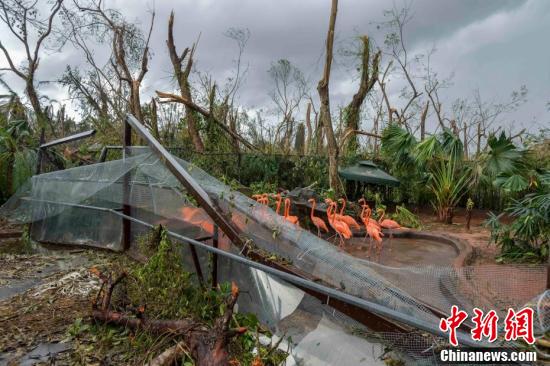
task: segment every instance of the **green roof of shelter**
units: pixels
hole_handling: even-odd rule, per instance
[[[392,186],[399,186],[399,180],[382,170],[374,163],[368,160],[363,160],[354,165],[339,169],[339,175],[345,179],[372,184]]]

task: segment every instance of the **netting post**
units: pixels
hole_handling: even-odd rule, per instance
[[[197,252],[194,244],[189,244],[190,249],[196,272],[197,276],[198,279],[201,286],[204,287],[205,283],[204,284],[204,279],[201,268],[200,263]]]
[[[550,288],[550,256],[547,265],[547,275],[546,286],[546,290],[549,290]]]
[[[37,155],[37,163],[35,175],[41,174],[43,157],[43,148],[41,147],[45,142],[45,130],[43,127],[41,130],[39,142],[39,147]]]
[[[217,253],[213,253],[212,258],[212,287],[215,288],[217,287],[218,283],[217,277],[218,273],[218,257]],[[212,239],[213,245],[214,248],[218,248],[218,226],[214,225],[213,231],[213,235]]]
[[[131,216],[131,208],[129,204],[130,192],[130,172],[127,172],[123,178],[123,201],[122,212],[124,215]],[[130,248],[131,240],[131,221],[125,218],[124,218],[122,222],[122,247],[124,251],[128,250]],[[128,147],[132,146],[132,132],[131,127],[125,118],[124,123],[123,152],[123,159],[127,158],[128,151]]]

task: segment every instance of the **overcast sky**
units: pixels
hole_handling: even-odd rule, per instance
[[[442,78],[453,74],[453,85],[443,93],[447,102],[459,97],[470,98],[474,89],[478,89],[486,100],[505,100],[512,91],[525,84],[529,90],[528,102],[516,112],[505,116],[507,125],[516,127],[548,127],[549,120],[546,104],[550,99],[550,0],[416,0],[411,5],[414,17],[406,29],[406,39],[410,54],[424,53],[435,45],[437,51],[432,58],[432,65]],[[143,88],[144,102],[156,89],[168,90],[173,88],[170,73],[171,67],[165,45],[168,15],[172,9],[176,12],[175,37],[179,49],[190,45],[201,33],[199,46],[196,55],[196,69],[210,72],[219,83],[232,74],[237,50],[236,44],[223,35],[229,27],[249,28],[251,35],[242,60],[248,67],[248,73],[239,93],[239,103],[247,109],[272,108],[268,93],[271,85],[267,71],[273,61],[284,57],[300,67],[314,87],[321,76],[324,45],[330,7],[330,0],[182,0],[176,1],[156,0],[105,0],[105,4],[122,10],[127,19],[139,22],[144,29],[148,26],[150,9],[156,10],[156,22],[151,42],[153,54]],[[383,19],[383,10],[393,5],[387,0],[340,0],[336,29],[337,49],[360,34],[368,34],[380,45],[384,33],[374,25]],[[56,80],[68,64],[75,66],[83,63],[84,58],[78,50],[67,47],[62,53],[42,53],[38,80]],[[331,82],[332,101],[335,106],[347,102],[356,88],[356,74],[345,63],[337,60]],[[55,84],[47,84],[40,87],[41,94],[67,103],[67,92]],[[8,34],[6,26],[0,23],[1,40],[16,57],[22,56],[19,45]],[[22,83],[4,71],[4,78],[20,92]],[[0,67],[6,66],[5,59],[0,55]],[[97,50],[98,58],[108,53]],[[399,7],[404,3],[396,0],[395,4]]]

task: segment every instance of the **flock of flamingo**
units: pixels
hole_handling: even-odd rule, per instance
[[[379,258],[382,250],[382,238],[384,234],[381,229],[399,229],[403,228],[400,224],[393,220],[384,218],[386,212],[382,209],[376,209],[379,216],[378,221],[371,218],[372,210],[362,197],[358,202],[362,208],[360,218],[365,228],[366,232],[365,239],[370,236],[370,244],[367,255],[369,258],[374,243]],[[345,198],[340,198],[337,203],[328,197],[325,201],[327,205],[327,217],[329,226],[333,229],[339,239],[340,247],[344,247],[345,240],[351,239],[353,236],[352,229],[360,230],[361,226],[352,216],[345,214],[346,202]],[[315,216],[316,200],[312,198],[307,201],[311,204],[310,221],[317,229],[317,235],[321,237],[321,231],[328,233],[330,232],[329,228],[326,223],[321,217]],[[251,196],[259,203],[269,206],[269,197],[276,198],[276,207],[275,211],[279,216],[283,200],[281,193],[273,194],[264,193]],[[283,215],[284,219],[295,225],[299,226],[299,217],[290,215],[291,200],[285,197]],[[338,203],[341,203],[340,209],[338,212]]]

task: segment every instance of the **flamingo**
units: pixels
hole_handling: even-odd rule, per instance
[[[337,217],[340,221],[344,221],[350,228],[352,227],[358,229],[360,229],[360,227],[356,220],[352,217],[348,215],[344,215],[344,213],[346,205],[346,200],[343,198],[341,198],[337,201],[342,203],[342,206],[338,215],[337,213]]]
[[[380,231],[381,231],[381,227],[379,223],[375,220],[374,219],[370,219],[370,212],[372,212],[372,211],[369,206],[366,202],[364,198],[362,198],[358,200],[358,202],[363,208],[363,210],[361,214],[361,218],[363,221],[363,216],[365,212],[365,210],[368,210],[369,212],[369,219],[368,221],[369,225],[374,226]]]
[[[311,222],[315,225],[317,229],[318,237],[320,237],[320,231],[322,228],[325,232],[329,232],[328,228],[323,220],[319,217],[314,216],[315,206],[316,204],[315,199],[312,198],[307,201],[312,205],[312,207],[310,216]]]
[[[275,198],[276,198],[276,214],[279,214],[281,206],[282,201],[282,197],[280,193],[278,193],[272,196]]]
[[[262,194],[258,202],[260,202],[262,204],[269,206],[269,195],[267,193],[263,193],[265,194]]]
[[[382,247],[382,236],[384,236],[379,227],[376,226],[375,221],[370,219],[371,213],[371,209],[365,204],[362,205],[363,209],[361,214],[361,218],[365,226],[366,232],[367,233],[365,237],[370,236],[370,243],[367,254],[367,257],[370,257],[372,246],[372,241],[374,240],[378,249],[378,258],[380,258]]]
[[[339,237],[340,241],[340,247],[344,247],[344,238],[349,240],[352,236],[351,231],[346,223],[337,219],[335,213],[336,207],[336,203],[329,199],[324,201],[330,206],[327,210],[327,216],[329,221],[329,225],[334,229]]]
[[[184,206],[180,211],[182,219],[186,222],[188,222],[193,225],[201,227],[201,229],[210,234],[214,232],[214,225],[210,219],[210,218],[202,208],[197,208],[188,206]]]
[[[380,215],[378,222],[382,228],[389,229],[390,229],[390,236],[389,235],[390,242],[389,247],[390,245],[390,252],[391,250],[391,244],[393,237],[393,233],[391,230],[396,229],[401,229],[405,227],[403,227],[395,221],[390,219],[384,219],[385,214],[385,210],[381,208],[380,208],[375,211]]]
[[[291,204],[291,200],[289,198],[285,198],[284,218],[291,223],[299,226],[298,217],[289,215],[290,208]]]
[[[399,224],[395,221],[390,219],[384,219],[385,214],[385,210],[380,208],[376,210],[378,214],[382,213],[380,217],[379,218],[378,222],[382,228],[389,229],[399,229],[404,228]]]

